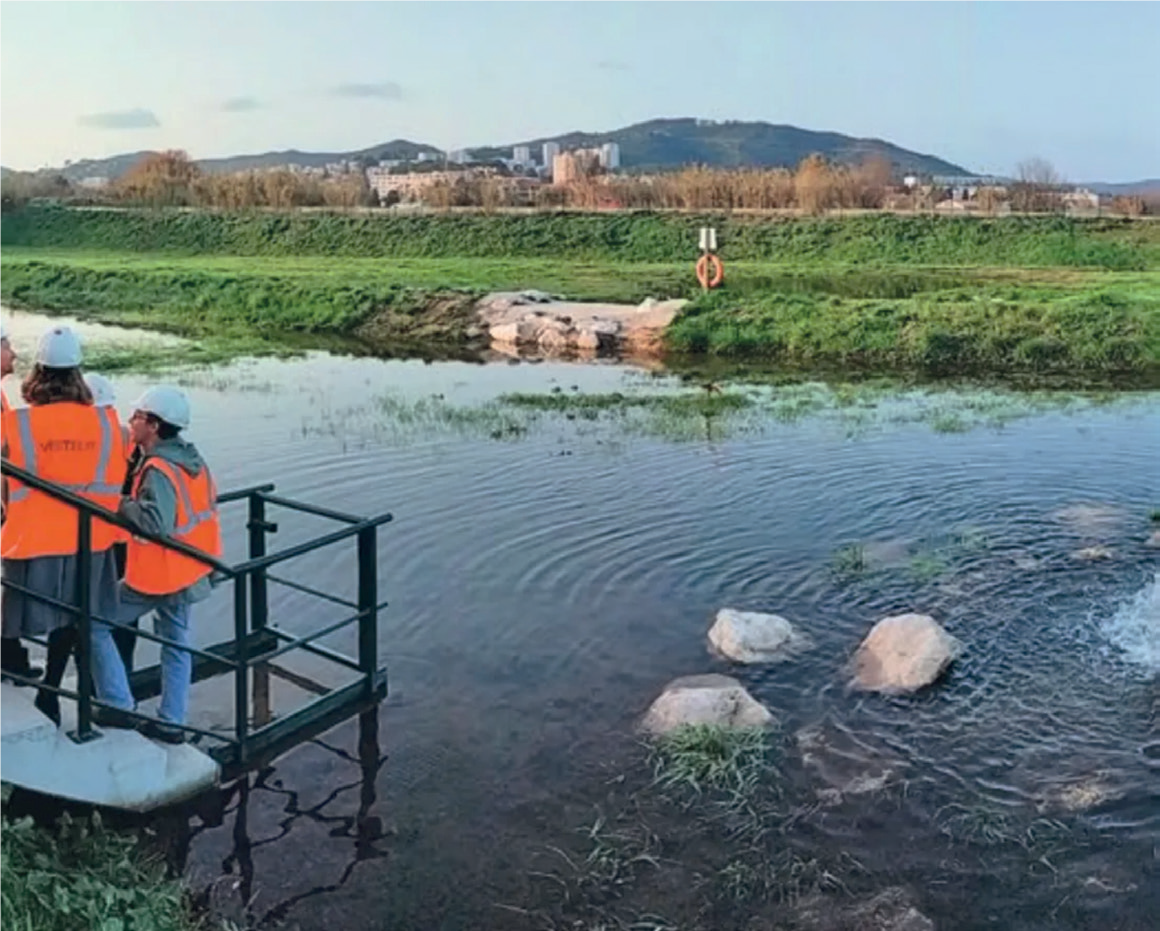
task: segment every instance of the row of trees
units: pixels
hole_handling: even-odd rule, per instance
[[[530,206],[542,208],[736,210],[796,209],[813,216],[834,209],[932,209],[944,193],[928,186],[903,193],[892,187],[891,164],[877,157],[855,167],[832,164],[819,155],[810,155],[794,169],[745,169],[725,170],[697,167],[655,176],[594,176],[557,186],[535,184],[522,179],[493,176],[434,182],[422,188],[421,201],[433,208],[472,207],[487,209]],[[329,178],[283,170],[228,174],[205,174],[184,152],[174,150],[146,155],[113,184],[98,191],[75,191],[61,174],[12,172],[3,178],[3,207],[8,210],[36,198],[77,198],[91,202],[132,205],[210,207],[223,209],[375,206],[380,202],[361,172]],[[1002,198],[1017,212],[1063,211],[1065,186],[1050,164],[1035,158],[1018,166],[1018,178],[1004,194],[994,188],[979,188],[974,205],[983,212],[996,212]],[[1139,197],[1119,197],[1111,209],[1126,215],[1160,214],[1160,201]]]
[[[422,201],[433,208],[464,207],[500,208],[530,205],[540,207],[667,209],[775,209],[796,208],[814,214],[837,208],[881,208],[890,189],[891,166],[883,160],[872,160],[858,167],[832,165],[816,154],[804,160],[795,171],[751,169],[721,170],[700,167],[652,177],[604,176],[587,177],[565,185],[530,188],[497,178],[436,183],[423,189]]]
[[[205,174],[182,151],[166,151],[145,156],[110,187],[109,192],[113,200],[125,203],[154,206],[197,206],[235,209],[249,207],[287,208],[309,206],[353,207],[378,204],[362,173],[326,178],[283,170],[229,174]]]

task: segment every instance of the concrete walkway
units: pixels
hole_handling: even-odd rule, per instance
[[[173,746],[152,742],[137,732],[112,728],[102,730],[100,737],[79,745],[67,735],[75,729],[75,704],[64,700],[62,728],[58,728],[33,705],[36,690],[5,683],[0,684],[0,780],[23,788],[84,803],[134,811],[146,811],[186,799],[218,783],[220,768],[214,760],[189,744]]]

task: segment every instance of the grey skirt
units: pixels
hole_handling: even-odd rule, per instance
[[[4,559],[0,566],[0,575],[6,580],[14,582],[36,592],[69,604],[76,604],[76,591],[78,559],[75,555],[38,557],[30,559]],[[0,606],[0,625],[4,637],[41,636],[75,622],[76,615],[40,601],[5,585]],[[112,547],[102,552],[93,553],[90,577],[90,612],[115,621],[120,613],[117,570]]]

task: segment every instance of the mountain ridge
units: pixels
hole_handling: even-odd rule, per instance
[[[478,161],[510,156],[514,146],[528,145],[539,162],[541,145],[556,141],[562,149],[616,142],[621,148],[621,166],[626,170],[665,170],[698,163],[714,167],[793,167],[814,152],[840,163],[855,164],[875,156],[887,158],[899,173],[970,175],[971,171],[936,156],[912,151],[882,139],[854,137],[835,132],[810,130],[785,124],[772,124],[760,121],[718,121],[683,117],[655,119],[604,132],[577,130],[508,144],[465,147],[465,151]],[[445,154],[435,146],[403,139],[395,140],[345,152],[307,152],[295,149],[197,159],[197,164],[209,172],[233,172],[291,164],[309,168],[349,160],[371,162],[386,159],[414,159],[424,152],[435,159]],[[118,154],[104,159],[80,159],[53,170],[74,181],[96,176],[116,179],[149,150]]]

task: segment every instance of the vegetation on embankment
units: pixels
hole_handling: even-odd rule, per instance
[[[912,367],[941,371],[966,369],[1107,372],[1151,369],[1160,361],[1160,223],[1025,216],[993,220],[869,215],[848,218],[796,219],[641,213],[405,216],[308,213],[228,213],[32,208],[3,215],[2,296],[16,306],[73,313],[108,322],[149,326],[260,352],[288,333],[340,334],[374,340],[465,345],[475,337],[471,298],[490,290],[534,288],[580,300],[638,302],[648,296],[697,298],[670,328],[669,347],[677,352],[756,357],[796,363]],[[696,228],[716,224],[728,266],[725,288],[702,297],[690,272]]]
[[[697,230],[706,224],[717,227],[723,255],[729,261],[824,264],[1043,267],[1055,266],[1134,270],[1160,267],[1160,226],[1119,219],[1083,220],[1054,216],[987,219],[877,214],[840,218],[795,218],[639,212],[489,214],[353,214],[310,212],[221,212],[170,210],[71,209],[52,207],[25,209],[0,216],[0,239],[5,247],[123,252],[261,256],[541,258],[628,263],[687,263],[696,253]]]
[[[5,931],[72,931],[79,929],[121,929],[125,931],[192,931],[204,925],[193,915],[181,883],[166,877],[164,864],[145,855],[132,836],[111,831],[95,815],[91,821],[77,821],[65,815],[52,829],[37,827],[30,817],[14,821],[4,817],[0,920]]]
[[[668,333],[670,347],[681,352],[736,356],[762,356],[795,363],[853,364],[873,368],[914,368],[935,371],[993,370],[1113,372],[1145,369],[1160,364],[1160,288],[1156,282],[1138,290],[1108,286],[1077,292],[1041,286],[980,285],[921,291],[907,298],[846,298],[832,294],[771,293],[737,296],[727,291],[696,299],[674,322]]]

